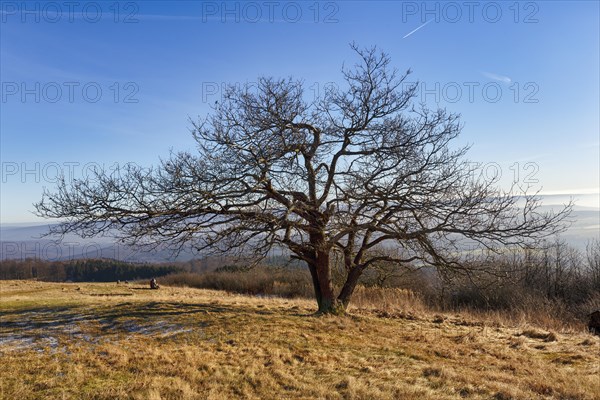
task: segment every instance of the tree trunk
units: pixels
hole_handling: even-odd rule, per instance
[[[316,263],[309,263],[308,265],[310,273],[311,273],[312,280],[315,293],[315,297],[317,301],[319,309],[321,308],[322,298],[321,290],[319,282],[319,280],[317,272]]]
[[[339,302],[334,293],[334,290],[331,278],[331,272],[329,262],[329,253],[325,253],[317,258],[317,263],[316,267],[319,283],[321,298],[318,302],[319,308],[317,313],[324,314],[345,314],[345,308],[341,302]]]
[[[318,307],[318,314],[333,314],[340,315],[345,313],[345,306],[335,297],[331,274],[329,259],[329,249],[322,246],[324,235],[311,235],[311,241],[315,249],[314,263],[309,266],[313,280]]]
[[[345,309],[347,308],[353,293],[360,277],[363,271],[363,269],[355,265],[350,271],[338,298],[338,299],[343,305]]]

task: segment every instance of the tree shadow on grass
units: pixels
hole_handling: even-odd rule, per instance
[[[188,303],[151,301],[149,302],[125,302],[112,305],[103,305],[90,308],[85,305],[51,306],[41,306],[11,310],[4,310],[0,312],[0,333],[16,333],[23,334],[30,330],[39,330],[50,329],[59,331],[61,327],[71,327],[75,324],[100,324],[100,329],[105,332],[131,331],[127,328],[132,322],[149,326],[153,324],[167,322],[183,326],[198,327],[204,327],[210,325],[215,316],[226,314],[232,318],[243,315],[250,316],[280,315],[290,317],[306,318],[314,315],[301,313],[296,310],[267,310],[237,305],[224,305],[208,303]],[[186,319],[185,316],[203,315],[198,319]]]

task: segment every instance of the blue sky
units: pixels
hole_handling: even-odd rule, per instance
[[[352,65],[356,60],[348,44],[353,41],[362,46],[376,45],[389,54],[398,70],[412,69],[411,81],[420,81],[419,97],[431,107],[440,106],[461,114],[465,126],[459,142],[473,145],[469,157],[489,173],[501,172],[503,185],[514,179],[546,194],[574,194],[580,205],[599,207],[599,124],[599,3],[595,1],[485,2],[286,2],[139,2],[36,2],[0,2],[0,77],[2,92],[0,117],[2,174],[0,221],[6,223],[37,221],[31,204],[40,199],[43,185],[51,188],[58,169],[79,178],[86,175],[86,168],[132,162],[149,166],[172,150],[194,149],[187,117],[204,116],[219,97],[221,84],[254,82],[258,76],[294,77],[304,79],[308,93],[315,93],[330,82],[339,83],[341,64]]]

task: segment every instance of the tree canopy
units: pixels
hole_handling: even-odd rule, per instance
[[[320,312],[344,312],[362,272],[379,261],[432,266],[445,271],[469,270],[464,260],[465,251],[477,248],[495,249],[501,246],[522,246],[562,230],[571,206],[556,213],[540,212],[540,199],[517,186],[505,192],[493,182],[474,179],[474,166],[466,158],[468,147],[452,146],[462,127],[458,116],[443,109],[431,110],[415,101],[417,86],[405,81],[410,72],[400,73],[391,67],[389,56],[375,48],[363,49],[352,46],[360,62],[350,68],[342,68],[344,88],[330,88],[317,99],[306,99],[303,81],[263,77],[253,87],[230,86],[209,116],[191,124],[198,151],[174,152],[156,167],[127,166],[114,174],[99,170],[91,180],[60,181],[55,192],[46,192],[36,207],[38,215],[65,220],[54,228],[55,233],[75,232],[88,237],[115,229],[131,244],[180,248],[191,246],[199,250],[263,256],[273,248],[286,248],[295,258],[305,261],[310,271]],[[331,264],[334,254],[342,260],[346,278],[341,289],[332,284]]]

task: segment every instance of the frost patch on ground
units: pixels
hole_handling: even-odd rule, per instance
[[[170,331],[165,332],[160,336],[163,337],[168,337],[178,335],[178,334],[191,332],[194,330],[191,328],[187,328],[189,329],[174,329]]]
[[[38,351],[44,351],[45,349],[56,350],[59,346],[59,342],[57,338],[52,336],[37,336],[37,337],[17,335],[3,335],[0,338],[0,353],[3,351],[16,351],[28,349],[34,349]]]
[[[94,344],[111,341],[111,334],[138,334],[147,336],[163,338],[172,337],[180,334],[192,332],[193,329],[162,320],[155,323],[142,323],[138,320],[132,320],[124,318],[98,318],[98,316],[87,314],[65,314],[58,311],[54,312],[23,312],[17,316],[19,320],[9,320],[5,316],[0,321],[0,352],[32,349],[43,351],[47,349],[54,350],[59,349],[60,339],[71,341],[82,341]],[[86,332],[86,326],[99,327],[101,332],[93,333]]]
[[[121,325],[121,329],[130,333],[143,334],[141,335],[166,337],[193,331],[192,327],[186,329],[180,325],[169,323],[165,321],[159,321],[153,324],[149,324],[143,325],[139,324],[135,321],[126,321]]]
[[[0,348],[4,349],[5,346],[11,350],[18,350],[27,348],[32,347],[35,343],[35,339],[31,337],[24,337],[17,335],[8,335],[0,337]]]

